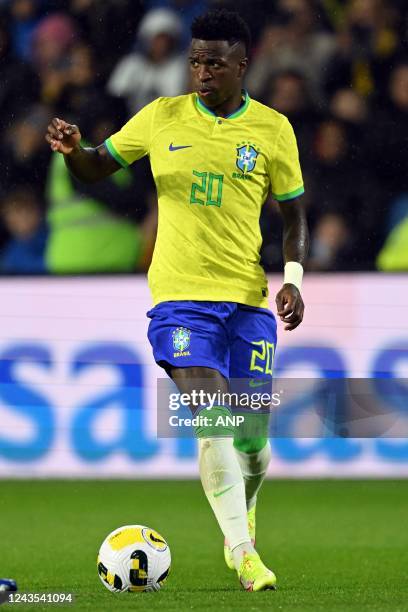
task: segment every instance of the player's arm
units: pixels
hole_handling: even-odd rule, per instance
[[[286,324],[285,330],[293,330],[303,321],[304,305],[300,291],[300,284],[302,279],[303,267],[308,253],[309,243],[308,225],[302,200],[296,198],[288,201],[279,202],[280,211],[283,221],[283,253],[285,265],[285,273],[284,284],[276,296],[277,312],[282,321]]]
[[[78,126],[70,124],[61,119],[54,118],[48,126],[46,137],[46,141],[50,144],[52,151],[60,153],[64,155],[65,163],[72,174],[79,180],[86,183],[93,183],[109,176],[121,168],[120,164],[109,154],[104,144],[94,148],[84,148],[80,146],[81,135]]]

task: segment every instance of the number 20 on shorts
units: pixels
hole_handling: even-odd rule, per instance
[[[272,377],[274,359],[275,345],[271,343],[264,340],[257,341],[253,341],[252,344],[260,348],[254,348],[252,351],[250,365],[250,371],[259,371],[265,374],[270,374]]]

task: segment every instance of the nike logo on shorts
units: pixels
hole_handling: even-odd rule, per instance
[[[261,380],[259,381],[252,379],[249,382],[249,386],[252,388],[254,388],[262,386],[271,383],[271,380]]]

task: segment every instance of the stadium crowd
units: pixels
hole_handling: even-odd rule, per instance
[[[314,271],[382,270],[389,271],[408,270],[408,3],[404,0],[220,0],[0,0],[0,271],[4,274],[55,274],[144,271],[148,267],[154,243],[157,218],[155,191],[147,160],[143,160],[98,184],[81,185],[68,174],[62,156],[52,153],[44,138],[50,118],[57,116],[79,125],[85,143],[99,144],[142,107],[158,96],[174,96],[190,91],[187,55],[191,19],[208,8],[224,6],[239,11],[252,28],[253,48],[246,84],[250,95],[289,117],[297,136],[306,192],[304,196],[311,230],[311,249],[308,268]],[[281,226],[275,201],[267,199],[260,222],[263,235],[262,260],[267,271],[282,270]]]

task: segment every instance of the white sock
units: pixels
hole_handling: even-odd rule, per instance
[[[199,463],[200,475],[203,488],[221,529],[228,541],[234,557],[235,565],[239,564],[243,552],[254,552],[248,531],[246,502],[245,499],[245,488],[240,466],[233,445],[233,439],[229,437],[199,438]],[[234,549],[238,550],[234,556]]]
[[[264,480],[271,457],[271,449],[269,439],[265,446],[258,452],[248,454],[235,449],[236,453],[241,469],[244,480],[247,510],[249,510],[256,504],[257,494]]]

